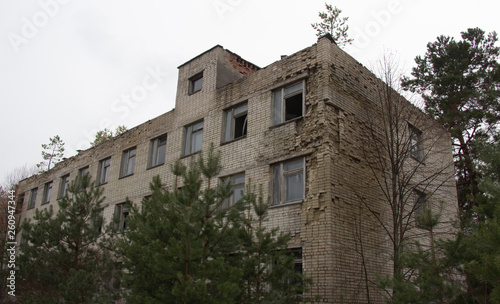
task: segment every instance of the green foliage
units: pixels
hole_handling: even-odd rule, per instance
[[[480,28],[472,28],[462,33],[462,40],[457,41],[453,38],[445,36],[438,37],[436,42],[427,44],[427,51],[424,57],[418,56],[415,60],[417,66],[413,68],[412,73],[413,78],[403,78],[402,84],[404,88],[421,94],[425,102],[425,111],[437,120],[452,133],[455,155],[455,164],[459,190],[459,205],[467,220],[471,220],[476,197],[479,192],[477,187],[479,179],[476,166],[479,159],[477,143],[487,140],[491,140],[491,135],[497,133],[500,115],[500,65],[498,61],[500,48],[495,45],[498,39],[495,32],[486,35]]]
[[[293,284],[285,284],[286,278],[296,278],[293,274],[293,259],[285,251],[289,237],[277,236],[277,229],[266,233],[263,227],[267,206],[255,204],[255,196],[247,194],[244,199],[228,209],[222,209],[223,202],[231,196],[231,185],[227,183],[217,183],[212,179],[221,172],[220,156],[212,147],[205,158],[201,155],[186,168],[179,160],[171,168],[174,175],[182,181],[182,187],[168,190],[163,186],[159,177],[155,177],[150,186],[152,193],[151,197],[142,201],[141,208],[129,203],[130,209],[124,238],[118,242],[118,252],[123,258],[123,265],[127,272],[123,274],[124,283],[129,290],[125,300],[130,303],[268,303],[272,293],[277,299],[300,299],[299,289]],[[259,214],[257,223],[247,216],[244,220],[242,212]],[[249,210],[244,206],[253,206],[254,210]],[[261,284],[258,289],[255,284],[258,280]],[[267,289],[272,285],[273,290]],[[261,226],[255,228],[256,223]]]
[[[122,134],[127,131],[127,127],[123,125],[119,126],[118,126],[113,135],[113,131],[106,128],[97,132],[94,140],[91,144],[91,146],[95,146],[101,143],[114,137]]]
[[[242,243],[240,250],[243,270],[242,283],[243,294],[238,302],[243,303],[304,303],[312,300],[302,296],[312,282],[303,276],[301,272],[294,270],[296,257],[301,259],[302,252],[287,249],[287,245],[290,240],[290,234],[280,233],[278,228],[268,230],[265,226],[268,214],[268,204],[264,202],[262,191],[258,197],[249,185],[242,201],[245,212],[243,216],[244,229],[240,230],[239,238]]]
[[[325,2],[326,12],[319,12],[318,15],[322,21],[319,23],[314,23],[310,25],[317,31],[316,35],[319,37],[326,34],[330,34],[334,40],[337,45],[341,47],[348,44],[352,43],[353,39],[348,38],[348,32],[349,26],[345,24],[349,18],[347,17],[340,17],[342,10],[341,10],[326,3]]]
[[[59,211],[54,213],[52,206],[41,211],[36,208],[33,222],[27,221],[22,222],[22,233],[23,241],[20,247],[19,266],[19,282],[20,299],[26,303],[106,303],[114,298],[117,291],[108,285],[114,265],[108,239],[97,229],[103,225],[103,219],[99,214],[103,207],[102,188],[96,188],[87,174],[81,180],[76,179],[69,185],[67,195],[59,200]]]
[[[460,262],[465,266],[464,272],[467,276],[468,286],[469,287],[464,297],[473,303],[500,303],[500,207],[499,209],[500,201],[500,145],[498,143],[483,146],[482,154],[485,161],[481,166],[481,171],[484,176],[479,185],[479,189],[482,195],[478,196],[475,211],[476,216],[482,220],[475,222],[475,225],[470,227],[471,232],[464,237],[460,244],[463,249]]]
[[[435,240],[435,234],[434,229],[440,222],[440,215],[434,213],[428,206],[416,219],[418,227],[428,232],[428,239],[423,243],[416,241],[415,243],[404,246],[400,259],[401,265],[404,271],[401,277],[387,277],[380,280],[381,287],[394,291],[388,303],[408,304],[439,303],[451,303],[460,294],[460,284],[456,277],[455,263],[450,258],[457,249],[449,245],[454,243],[450,241]]]
[[[50,140],[49,144],[43,144],[41,145],[43,149],[41,153],[42,155],[43,161],[36,165],[41,171],[50,170],[52,164],[55,164],[63,159],[64,155],[64,141],[57,135],[52,138],[48,139]]]

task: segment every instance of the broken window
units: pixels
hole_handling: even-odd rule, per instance
[[[105,184],[108,182],[110,167],[111,157],[109,157],[105,159],[100,161],[99,163],[98,174],[98,181],[97,181],[99,185]]]
[[[30,209],[34,208],[36,203],[37,193],[38,188],[35,188],[31,190],[31,194],[30,199],[28,206],[28,209]]]
[[[185,141],[184,156],[186,156],[197,152],[201,150],[202,146],[203,130],[203,121],[202,121],[195,123],[186,127],[186,133]]]
[[[126,218],[127,218],[129,214],[129,210],[128,206],[125,205],[125,203],[121,203],[123,204],[119,204],[115,205],[114,217],[115,223],[115,228],[119,231],[125,231],[127,226],[126,225]]]
[[[47,183],[46,183],[44,187],[43,199],[42,200],[42,205],[50,202],[50,198],[52,189],[52,181]]]
[[[410,125],[409,126],[409,132],[410,136],[409,141],[410,148],[409,146],[410,155],[414,158],[419,161],[422,161],[423,157],[422,133],[421,131],[414,127]]]
[[[60,198],[66,195],[69,184],[69,174],[65,175],[60,178],[60,184],[59,189],[58,198]]]
[[[197,92],[201,90],[203,86],[203,73],[200,73],[194,76],[189,79],[189,94],[192,94]]]
[[[152,140],[151,139],[150,152],[150,157],[149,166],[150,168],[164,164],[165,160],[166,148],[167,135],[163,135],[159,137]]]
[[[231,188],[233,192],[232,193],[230,197],[223,202],[220,208],[224,209],[228,208],[232,206],[242,198],[244,193],[245,187],[245,174],[243,173],[239,173],[241,174],[236,174],[222,179],[222,181],[226,183],[229,182],[231,183]]]
[[[134,147],[124,151],[122,154],[122,160],[120,173],[120,177],[125,177],[133,174],[135,166],[136,151],[136,147]]]
[[[304,162],[305,162],[304,158],[298,158],[278,164],[273,166],[273,177],[272,181],[273,193],[273,205],[281,204],[301,200],[304,198],[305,186]]]
[[[247,134],[247,116],[248,107],[247,103],[240,105],[226,111],[225,110],[225,115],[224,142],[228,142],[242,137]]]
[[[304,81],[300,81],[300,82],[281,88],[273,92],[274,114],[274,124],[276,125],[293,119],[298,117],[302,117],[304,114],[305,105],[304,100]]]

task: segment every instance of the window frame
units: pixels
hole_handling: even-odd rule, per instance
[[[120,168],[120,178],[124,178],[133,175],[135,170],[135,163],[137,155],[137,147],[135,146],[125,150],[122,152],[122,156]],[[132,167],[132,170],[129,174],[129,168]],[[133,151],[133,155],[131,155],[132,150]],[[133,160],[132,162],[130,161]]]
[[[226,143],[241,139],[247,137],[248,127],[248,102],[246,101],[225,110],[224,109],[223,122],[223,128],[222,143]],[[236,120],[241,117],[245,116],[243,126],[242,135],[235,137],[236,129]],[[246,108],[244,110],[238,113],[234,113],[238,111],[237,110],[242,108]]]
[[[409,135],[409,153],[412,158],[420,162],[424,161],[423,160],[423,154],[424,150],[423,145],[423,140],[422,138],[423,134],[421,130],[410,124],[408,125]]]
[[[165,164],[166,158],[166,157],[166,156],[167,134],[164,134],[152,139],[150,142],[150,149],[148,165],[148,169],[156,167]],[[160,147],[164,147],[164,151],[162,157],[162,162],[158,162],[158,155],[160,155],[159,151]],[[162,140],[164,140],[164,143],[160,145],[160,144]]]
[[[272,206],[277,206],[291,204],[301,202],[305,199],[306,185],[306,161],[305,157],[299,157],[297,158],[293,158],[274,164],[271,168],[271,172]],[[294,176],[298,174],[302,174],[302,185],[301,189],[300,198],[296,198],[288,199],[287,197],[288,195],[286,185],[287,187],[287,178]],[[291,164],[299,160],[301,160],[301,167],[285,171],[284,167],[289,164]],[[277,193],[277,188],[279,190]]]
[[[44,190],[42,200],[41,206],[42,205],[50,203],[50,198],[53,186],[53,181],[51,181],[44,184]]]
[[[306,110],[305,100],[306,92],[306,79],[302,79],[297,81],[292,82],[272,91],[272,104],[273,122],[273,126],[280,125],[300,118],[305,116]],[[286,117],[287,100],[296,96],[302,93],[302,98],[301,105],[302,103],[301,115],[288,119]],[[299,84],[301,84],[301,89],[296,91],[291,92],[286,94],[286,90]],[[279,106],[277,103],[279,100]]]
[[[82,184],[82,178],[87,175],[89,174],[89,166],[87,166],[80,168],[78,171],[78,185],[79,191],[83,191]]]
[[[126,219],[129,215],[130,211],[126,203],[115,204],[114,216],[115,224],[115,229],[118,231],[123,232],[127,229],[126,223]]]
[[[428,196],[425,192],[417,189],[413,189],[412,191],[413,199],[415,205],[413,209],[414,211],[414,216],[417,217],[423,215],[425,211],[426,210],[424,209],[429,207],[429,203]]]
[[[26,192],[22,192],[18,197],[16,205],[16,214],[21,213],[24,203]]]
[[[203,142],[204,120],[200,120],[198,121],[190,124],[184,127],[185,132],[184,136],[183,155],[184,156],[188,156],[196,153],[202,150]],[[193,150],[193,134],[197,133],[201,131],[201,141],[200,148],[197,150]],[[201,128],[199,128],[193,131],[193,127],[200,125],[201,125]]]
[[[107,184],[109,180],[109,176],[111,165],[111,156],[110,156],[99,161],[99,164],[97,176],[98,176],[97,183],[98,185],[102,185]],[[107,166],[106,162],[108,162]],[[104,176],[104,181],[103,179]]]
[[[100,234],[103,232],[104,216],[104,208],[100,208],[98,213],[96,213],[94,217],[92,219],[92,228],[97,232]],[[100,221],[99,226],[97,224],[98,221]]]
[[[65,196],[69,187],[70,181],[70,174],[67,174],[60,177],[60,181],[58,194],[58,198],[61,198]]]
[[[188,95],[191,95],[196,93],[202,90],[204,82],[203,71],[199,73],[198,73],[191,77],[189,79]],[[200,81],[201,79],[201,84],[199,88],[197,88],[197,82]]]
[[[36,188],[32,188],[30,192],[30,200],[28,204],[27,209],[28,210],[35,208],[36,204],[37,195],[38,189],[38,187],[34,187]]]
[[[224,183],[231,182],[231,189],[233,192],[228,199],[225,199],[222,204],[221,204],[219,209],[222,210],[228,209],[234,205],[239,199],[235,201],[235,188],[238,189],[243,189],[239,191],[243,193],[239,194],[241,199],[243,196],[245,192],[246,179],[245,172],[240,172],[227,176],[223,177],[219,180]],[[233,183],[233,179],[237,179],[235,178],[241,178],[244,180],[241,182],[237,183]]]

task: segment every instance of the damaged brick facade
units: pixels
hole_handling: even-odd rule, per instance
[[[313,45],[261,69],[219,45],[180,66],[175,109],[60,163],[49,171],[22,181],[19,190],[25,196],[22,214],[23,219],[33,217],[35,210],[51,205],[57,209],[56,200],[60,192],[63,177],[69,175],[72,181],[81,169],[88,166],[92,177],[99,176],[103,160],[110,158],[108,179],[102,186],[106,197],[104,215],[106,222],[112,220],[116,205],[124,202],[127,197],[136,204],[150,194],[149,183],[157,174],[168,187],[174,187],[174,178],[169,165],[179,158],[187,164],[192,156],[208,148],[212,142],[221,153],[223,168],[221,178],[244,174],[245,182],[263,186],[264,195],[271,197],[269,226],[290,232],[293,237],[289,246],[302,250],[302,271],[313,280],[312,294],[321,296],[324,303],[338,303],[342,300],[351,303],[366,303],[368,293],[372,303],[383,303],[383,296],[374,284],[377,275],[391,274],[391,245],[376,217],[390,223],[389,211],[370,166],[372,158],[366,133],[377,110],[377,94],[381,81],[326,37],[322,37]],[[443,202],[443,217],[448,220],[439,227],[445,236],[454,233],[453,223],[458,216],[452,161],[450,136],[436,123],[405,101],[418,122],[408,121],[422,130],[422,135],[433,139],[433,145],[425,144],[426,160],[418,174],[423,179],[434,171],[441,172],[435,177],[437,187],[432,188],[432,202]],[[133,174],[123,174],[123,157],[135,147]],[[53,181],[49,203],[42,205],[44,185]],[[37,187],[39,191],[33,208],[29,208],[30,192]],[[165,153],[164,162],[154,163],[155,151]],[[166,135],[165,150],[154,148],[161,144]],[[414,237],[421,235],[416,227]]]

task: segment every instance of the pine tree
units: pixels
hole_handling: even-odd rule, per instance
[[[334,40],[337,45],[341,47],[352,43],[353,39],[348,38],[348,32],[349,26],[345,24],[349,18],[347,17],[340,17],[342,10],[325,3],[326,12],[319,12],[318,15],[322,21],[319,23],[314,23],[310,25],[317,31],[316,35],[319,37],[326,34],[330,34]]]
[[[467,280],[468,287],[466,293],[464,293],[463,298],[471,302],[476,301],[480,303],[500,303],[500,264],[498,252],[500,251],[500,161],[500,141],[493,144],[485,144],[482,148],[482,158],[484,162],[480,167],[481,176],[484,176],[481,180],[478,187],[481,194],[476,198],[477,206],[474,210],[477,216],[480,220],[474,225],[469,227],[469,232],[457,242],[461,249],[457,264],[461,265],[465,265],[464,276]]]
[[[425,57],[417,56],[415,60],[417,66],[412,69],[412,78],[403,77],[402,85],[407,89],[421,94],[425,102],[425,111],[441,123],[451,134],[453,141],[457,182],[459,193],[459,206],[462,212],[463,220],[463,225],[473,218],[474,199],[479,195],[478,184],[480,177],[477,172],[478,154],[477,143],[491,139],[491,135],[497,133],[500,119],[500,65],[499,61],[500,47],[495,45],[498,40],[495,31],[485,36],[485,32],[478,28],[472,28],[462,33],[462,40],[457,41],[453,38],[445,36],[438,37],[436,41],[428,44]]]
[[[41,152],[43,160],[36,166],[42,171],[46,170],[50,170],[51,166],[62,160],[64,156],[64,141],[57,135],[49,139],[51,143],[47,144],[42,144],[43,151]]]
[[[20,299],[26,303],[106,303],[115,297],[117,291],[109,283],[114,266],[108,240],[101,230],[103,220],[100,214],[103,207],[102,188],[96,188],[87,174],[80,179],[76,179],[70,183],[67,195],[58,201],[59,210],[56,214],[51,206],[41,211],[37,209],[33,221],[25,221],[22,225],[22,243],[20,249],[19,263],[20,287]]]
[[[422,212],[416,219],[417,226],[421,229],[427,232],[427,239],[423,242],[417,241],[413,244],[406,244],[401,255],[401,265],[404,270],[404,276],[398,277],[388,278],[381,280],[381,285],[385,288],[389,288],[394,290],[394,297],[390,299],[390,303],[406,304],[443,303],[452,303],[459,295],[461,288],[460,283],[456,276],[456,266],[452,261],[452,251],[456,250],[454,240],[437,240],[435,230],[440,222],[440,214],[434,212],[430,206],[424,206]]]
[[[123,238],[118,245],[118,254],[123,257],[124,283],[129,289],[126,298],[128,303],[291,303],[301,299],[304,284],[310,282],[294,272],[294,258],[286,249],[289,236],[278,233],[277,229],[265,232],[264,226],[266,221],[267,207],[251,193],[230,208],[223,208],[225,202],[231,195],[231,185],[227,183],[216,183],[216,177],[221,173],[220,156],[212,147],[204,158],[203,153],[187,167],[179,161],[170,167],[176,178],[174,189],[167,190],[158,176],[154,178],[150,186],[152,193],[151,197],[143,200],[141,208],[129,202],[130,214],[127,218],[127,228]],[[258,214],[255,218],[249,214]]]
[[[312,300],[304,296],[312,282],[302,275],[301,263],[299,269],[295,268],[295,258],[301,258],[301,251],[292,251],[287,248],[291,235],[280,232],[278,228],[270,229],[266,228],[268,212],[268,204],[264,203],[262,191],[258,197],[249,185],[242,201],[245,208],[244,219],[244,229],[240,231],[242,243],[241,251],[244,273],[242,279],[243,285],[240,303],[304,303]]]
[[[235,208],[222,210],[221,207],[224,200],[229,198],[231,192],[230,185],[222,183],[214,186],[214,177],[220,173],[220,156],[211,149],[205,162],[202,155],[187,168],[178,161],[172,168],[175,177],[183,179],[183,187],[168,191],[164,188],[159,177],[155,177],[151,185],[152,194],[150,198],[143,201],[141,209],[130,204],[131,212],[127,219],[127,228],[124,239],[119,245],[119,252],[122,256],[127,273],[124,278],[131,291],[127,297],[127,303],[233,303],[240,292],[238,284],[242,273],[238,266],[237,253],[239,243],[235,236],[239,228],[238,219],[240,214]],[[202,175],[206,178],[207,186],[202,190]]]

